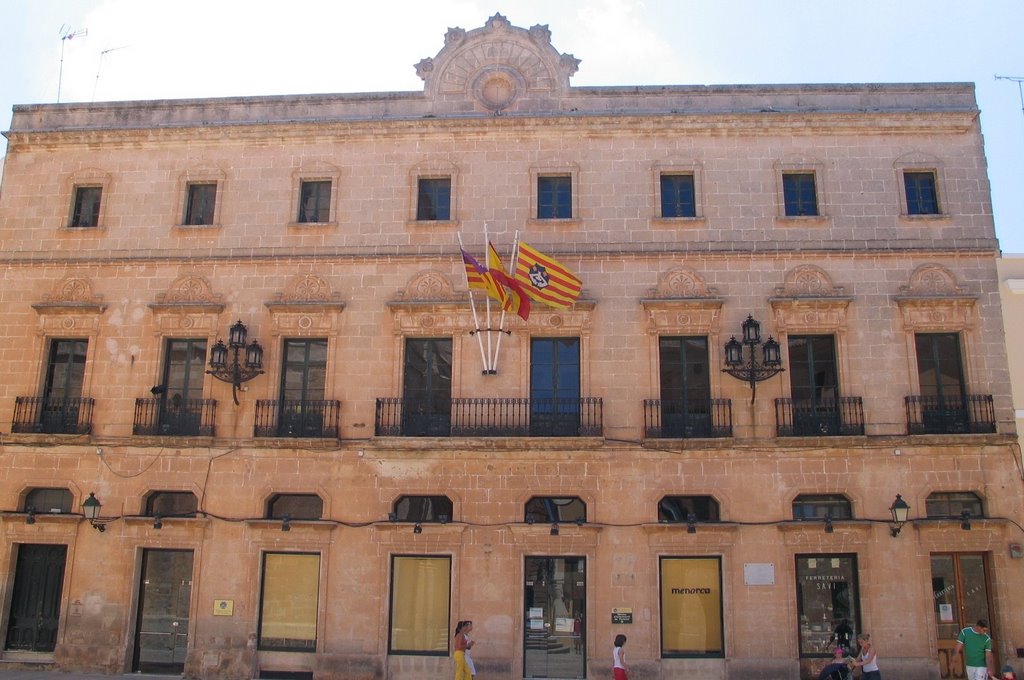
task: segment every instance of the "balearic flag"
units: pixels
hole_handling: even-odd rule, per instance
[[[503,287],[497,283],[491,273],[479,263],[468,253],[464,249],[460,249],[464,262],[468,288],[485,290],[488,296],[497,300],[504,306],[507,304],[507,296]]]
[[[514,279],[520,283],[527,295],[542,303],[555,308],[566,308],[573,304],[580,294],[583,282],[571,271],[553,258],[538,251],[520,241]]]
[[[503,309],[514,312],[525,321],[530,317],[531,303],[520,283],[508,275],[493,244],[488,241],[488,262],[489,272],[495,282],[506,288],[506,298],[503,305]]]

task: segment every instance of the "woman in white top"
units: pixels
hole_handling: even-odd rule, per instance
[[[854,661],[852,665],[861,667],[862,671],[862,680],[881,680],[881,674],[877,662],[877,655],[870,638],[870,634],[866,633],[862,633],[858,636],[859,648],[857,657]]]
[[[628,680],[628,668],[626,664],[625,652],[623,647],[627,639],[625,635],[620,634],[615,637],[613,651],[613,674],[614,680]]]

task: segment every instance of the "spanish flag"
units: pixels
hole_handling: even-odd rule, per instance
[[[514,279],[518,282],[527,295],[543,304],[556,308],[566,308],[572,305],[579,296],[582,288],[582,281],[571,271],[553,258],[538,251],[520,241]]]
[[[503,309],[518,314],[525,322],[530,317],[531,303],[521,284],[509,275],[503,266],[499,256],[493,244],[488,242],[488,262],[489,272],[496,283],[505,288],[506,299],[503,304]]]

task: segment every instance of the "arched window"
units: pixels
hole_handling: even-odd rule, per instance
[[[148,516],[175,517],[194,517],[197,510],[197,497],[191,492],[169,491],[154,491],[147,498],[145,513]]]
[[[29,512],[53,514],[67,514],[71,512],[73,501],[73,494],[66,488],[33,488],[25,495],[24,511]]]
[[[665,496],[658,503],[658,521],[664,523],[687,522],[692,514],[695,520],[703,522],[720,521],[719,504],[712,496],[698,496]]]
[[[587,517],[586,504],[578,497],[564,497],[534,496],[525,504],[525,522],[530,523],[548,523],[586,521]]]
[[[960,518],[964,511],[968,511],[971,517],[985,517],[983,506],[980,496],[973,492],[934,492],[927,497],[926,504],[926,514],[928,518]]]
[[[399,497],[394,503],[392,515],[394,521],[413,522],[440,522],[444,523],[450,521],[453,515],[453,503],[448,497],[442,495],[430,496],[418,496],[410,495]]]
[[[834,519],[853,519],[851,501],[841,494],[800,494],[794,500],[792,506],[794,520],[823,520],[827,517]]]
[[[288,518],[294,520],[318,520],[322,518],[323,508],[323,501],[317,494],[276,494],[267,502],[266,515],[267,519],[281,519]]]

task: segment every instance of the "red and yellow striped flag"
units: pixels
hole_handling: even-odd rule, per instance
[[[535,300],[554,308],[566,308],[572,305],[581,293],[582,282],[574,273],[552,257],[548,256],[520,241],[514,280],[519,282],[526,294]]]

